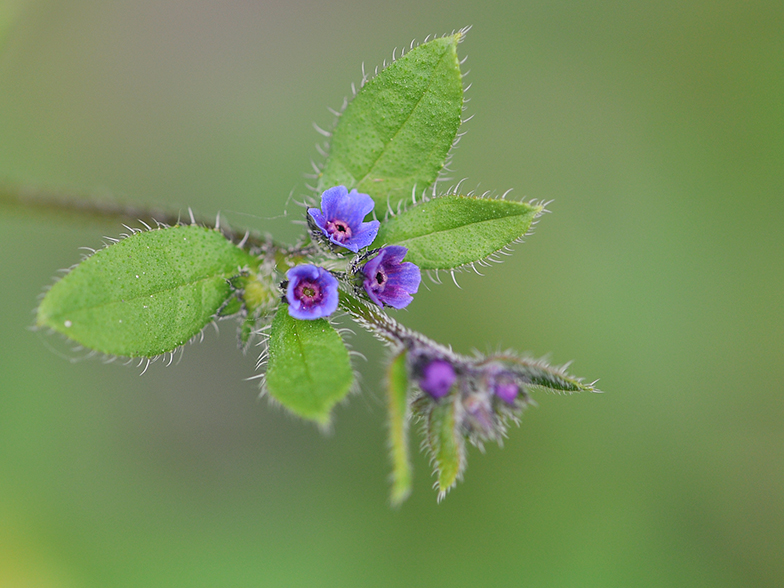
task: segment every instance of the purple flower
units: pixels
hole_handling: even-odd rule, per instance
[[[378,232],[380,222],[376,220],[363,223],[364,217],[374,209],[374,201],[369,195],[360,193],[354,189],[349,193],[345,186],[336,186],[325,191],[321,198],[321,210],[314,208],[309,208],[308,213],[317,227],[331,243],[348,249],[356,253],[360,249],[366,247],[372,243]]]
[[[372,301],[382,308],[384,304],[397,309],[405,308],[413,299],[411,294],[416,293],[421,280],[420,271],[417,265],[410,262],[401,263],[408,250],[401,246],[389,246],[381,249],[378,255],[365,264],[362,269],[365,276],[363,284],[365,290]]]
[[[300,265],[290,269],[287,273],[288,283],[286,291],[286,298],[288,302],[288,313],[295,318],[305,320],[313,320],[329,316],[338,308],[338,280],[323,268],[311,265]]]
[[[451,388],[456,378],[456,375],[453,367],[448,361],[440,359],[435,359],[424,365],[419,381],[419,385],[421,389],[437,399],[446,396]]]

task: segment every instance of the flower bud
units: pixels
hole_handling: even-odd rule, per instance
[[[441,359],[434,359],[425,364],[421,370],[421,375],[418,381],[420,388],[434,398],[438,399],[447,395],[456,379],[456,375],[453,367],[448,361]]]

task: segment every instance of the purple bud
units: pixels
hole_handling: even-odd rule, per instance
[[[422,370],[422,374],[419,380],[419,385],[421,389],[437,399],[446,396],[454,383],[456,376],[453,366],[449,362],[439,359],[435,359],[426,364]]]
[[[499,382],[497,381],[494,387],[494,394],[503,401],[509,404],[513,404],[519,393],[519,386],[512,381],[503,381]]]
[[[363,287],[372,301],[382,308],[384,304],[397,309],[405,308],[413,299],[411,295],[417,292],[421,279],[420,271],[417,265],[410,262],[402,262],[408,250],[401,246],[388,246],[381,249],[376,256],[365,264],[362,269],[365,276]]]
[[[374,209],[374,201],[369,195],[360,193],[354,189],[349,193],[345,186],[336,186],[325,191],[321,197],[321,209],[309,208],[308,213],[317,227],[331,243],[355,252],[371,244],[377,235],[380,224],[378,220],[363,222],[366,215]]]
[[[484,368],[484,375],[485,387],[494,395],[507,404],[513,405],[515,401],[521,392],[520,383],[524,381],[530,382],[530,379],[517,375],[510,371],[501,363],[494,362],[486,364]]]
[[[330,316],[338,307],[338,280],[323,268],[311,265],[299,265],[288,270],[287,277],[289,281],[286,292],[286,298],[288,302],[288,312],[292,317],[303,320],[313,320]]]

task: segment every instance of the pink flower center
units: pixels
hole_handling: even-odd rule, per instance
[[[352,235],[352,230],[345,221],[335,219],[337,220],[327,221],[326,225],[326,229],[331,238],[341,243],[349,240]]]
[[[300,302],[304,308],[308,308],[321,302],[323,295],[320,285],[316,282],[309,280],[301,280],[294,289],[294,298]]]

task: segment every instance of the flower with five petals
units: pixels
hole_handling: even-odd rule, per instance
[[[369,195],[360,193],[353,189],[350,193],[345,186],[336,186],[325,191],[321,198],[321,209],[315,208],[308,208],[309,222],[312,231],[317,235],[319,231],[331,243],[357,253],[360,249],[366,247],[372,243],[378,233],[380,222],[376,220],[364,222],[364,217],[374,209],[374,201]]]

